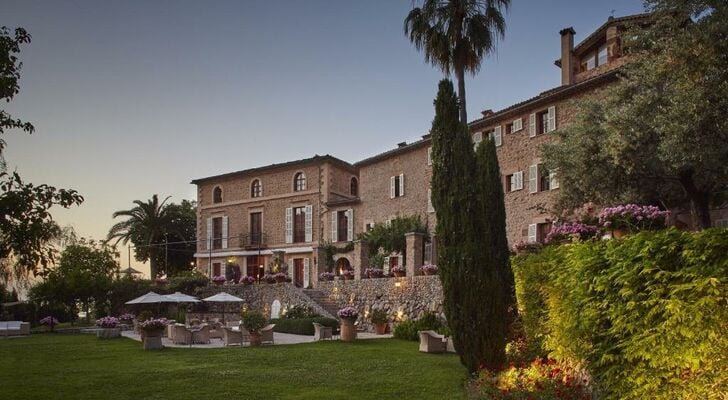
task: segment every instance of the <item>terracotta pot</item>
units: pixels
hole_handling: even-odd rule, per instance
[[[341,341],[346,342],[351,342],[356,340],[357,334],[356,329],[354,325],[354,321],[347,319],[341,319],[340,322],[341,337]]]
[[[262,342],[262,337],[260,333],[250,333],[250,346],[254,347],[261,346]]]
[[[384,335],[386,332],[388,323],[381,323],[379,324],[375,324],[375,330],[377,335]]]
[[[629,230],[625,228],[620,228],[612,230],[612,237],[615,238],[621,238],[629,234]]]

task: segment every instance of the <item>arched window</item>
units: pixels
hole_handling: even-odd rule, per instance
[[[302,172],[298,172],[294,177],[294,191],[301,191],[306,190],[306,178],[304,173]]]
[[[221,187],[218,186],[213,189],[213,203],[221,203],[222,201],[222,191]]]
[[[258,179],[254,179],[251,185],[251,197],[254,198],[261,197],[262,195],[262,185],[260,180]]]
[[[356,178],[354,177],[351,178],[350,187],[350,194],[353,196],[358,196],[358,182]]]

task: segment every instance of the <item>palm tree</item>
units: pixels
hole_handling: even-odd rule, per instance
[[[422,7],[415,7],[404,20],[404,32],[417,49],[424,51],[425,60],[442,70],[447,76],[453,71],[458,81],[458,93],[461,122],[467,124],[465,85],[465,71],[474,74],[478,72],[483,59],[494,51],[498,40],[504,38],[506,25],[502,11],[507,11],[510,5],[510,0],[423,0]]]
[[[150,274],[152,278],[156,277],[159,270],[158,261],[159,247],[165,234],[168,230],[169,219],[166,202],[170,197],[165,198],[160,204],[156,193],[151,199],[145,202],[138,200],[132,202],[137,205],[129,210],[114,211],[113,217],[128,217],[125,221],[119,222],[112,226],[107,236],[107,240],[116,239],[114,244],[118,244],[121,240],[125,244],[131,241],[136,244],[135,253],[137,259],[150,261]],[[140,243],[144,244],[144,247],[140,247]]]

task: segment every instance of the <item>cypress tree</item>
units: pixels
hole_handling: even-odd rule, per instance
[[[499,171],[494,145],[489,142],[476,154],[466,125],[460,122],[457,98],[449,80],[442,80],[435,103],[435,117],[431,127],[433,168],[432,189],[432,201],[437,213],[438,262],[444,297],[444,308],[453,336],[454,344],[462,362],[472,373],[481,366],[496,369],[505,363],[505,345],[509,321],[507,312],[512,296],[512,276],[508,262],[508,251],[505,233],[505,211]]]

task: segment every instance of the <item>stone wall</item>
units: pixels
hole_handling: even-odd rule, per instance
[[[390,317],[390,321],[395,323],[407,319],[416,319],[426,312],[433,312],[443,317],[442,301],[443,297],[439,276],[413,276],[415,277],[365,279],[359,280],[319,282],[316,288],[339,306],[352,305],[358,309],[360,313],[359,321],[364,329],[371,330],[371,323],[368,317],[372,309],[385,309]]]
[[[242,305],[228,305],[209,303],[209,311],[203,314],[209,318],[221,317],[224,305],[227,319],[239,319],[240,306],[244,305],[250,309],[259,310],[270,319],[272,305],[275,300],[279,301],[281,306],[280,311],[288,310],[291,306],[302,304],[312,306],[315,312],[323,316],[332,317],[320,306],[299,289],[290,283],[284,283],[268,284],[264,283],[251,285],[211,285],[203,289],[199,294],[199,298],[205,298],[221,292],[225,292],[246,300]],[[187,318],[198,318],[204,313],[189,313]]]

